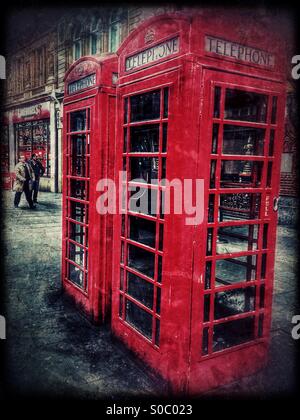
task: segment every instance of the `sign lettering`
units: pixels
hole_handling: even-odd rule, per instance
[[[79,91],[84,89],[95,85],[96,83],[96,74],[92,74],[69,84],[68,87],[68,92],[69,94],[73,94]]]
[[[176,38],[171,39],[160,44],[156,45],[141,52],[130,57],[127,57],[125,63],[125,70],[129,71],[140,67],[157,61],[163,58],[168,57],[179,52],[179,37],[174,37]]]
[[[227,57],[233,58],[241,61],[268,67],[274,67],[275,63],[275,57],[274,55],[262,50],[250,47],[218,38],[207,36],[205,38],[205,51],[218,54]]]

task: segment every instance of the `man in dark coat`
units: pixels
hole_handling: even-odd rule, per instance
[[[35,180],[33,182],[32,194],[33,194],[32,198],[34,203],[37,203],[37,199],[39,187],[40,177],[44,174],[45,170],[41,162],[37,159],[37,155],[32,153],[32,157],[29,163],[33,171],[35,176]]]
[[[32,194],[31,189],[31,185],[34,180],[34,173],[31,167],[25,160],[25,156],[21,155],[19,158],[19,161],[15,168],[16,179],[14,185],[15,196],[14,201],[14,208],[18,208],[21,198],[22,193],[24,192],[28,203],[30,208],[33,209],[36,207],[33,204],[31,196]]]

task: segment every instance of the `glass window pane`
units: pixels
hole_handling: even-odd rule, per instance
[[[271,124],[276,124],[277,107],[277,97],[273,97],[272,100],[272,107],[271,120]]]
[[[88,190],[86,181],[79,180],[75,179],[71,179],[70,182],[70,188],[69,195],[74,198],[85,200],[88,200]]]
[[[210,328],[206,327],[203,329],[202,346],[202,355],[204,355],[208,354],[208,333],[209,329]]]
[[[149,282],[129,272],[127,273],[128,284],[127,293],[131,296],[145,305],[151,309],[153,308],[154,286]]]
[[[232,193],[230,194],[220,194],[219,209],[219,221],[234,220],[243,220],[258,219],[260,211],[260,202],[261,194],[243,193],[238,193],[234,194]]]
[[[128,323],[138,330],[142,334],[150,339],[152,338],[152,315],[147,312],[132,302],[126,299],[126,314],[125,318]]]
[[[81,244],[82,245],[84,245],[84,238],[86,231],[86,230],[85,226],[84,226],[70,222],[69,224],[70,228],[69,235],[70,239],[71,239]]]
[[[220,116],[220,105],[221,91],[221,87],[217,86],[216,85],[214,92],[214,118],[219,118]]]
[[[261,122],[266,122],[267,110],[267,103],[268,99],[267,95],[244,91],[236,89],[226,89],[225,100],[225,111],[224,118],[228,119],[244,121]]]
[[[140,157],[142,158],[130,158],[130,171],[131,175],[129,180],[139,180],[139,182],[151,183],[151,182],[156,184],[158,181],[158,168],[159,162],[158,158]]]
[[[235,258],[229,258],[216,261],[216,272],[215,277],[216,283],[216,287],[221,286],[233,284],[246,281],[255,280],[256,276],[256,255],[246,256]]]
[[[159,151],[159,124],[150,124],[152,125],[139,126],[135,127],[131,127],[130,132],[130,152],[134,152],[145,153],[147,152],[152,153]]]
[[[84,135],[76,135],[78,136],[73,136],[71,137],[72,147],[72,175],[75,176],[82,176],[82,177],[86,176],[86,136]]]
[[[228,160],[227,160],[221,161],[221,178],[220,182],[222,188],[226,188],[255,187],[259,187],[261,184],[263,163],[255,161]]]
[[[135,269],[141,273],[146,275],[149,277],[154,278],[154,271],[155,255],[152,253],[141,248],[132,245],[128,245],[128,266]]]
[[[213,335],[213,352],[219,351],[228,348],[250,341],[254,339],[254,331],[255,317],[249,317],[233,321],[222,323],[214,326]]]
[[[168,118],[168,106],[169,92],[169,88],[165,88],[164,91],[164,109],[163,116],[164,118]]]
[[[69,280],[76,284],[82,288],[84,284],[84,272],[75,266],[73,264],[69,263]]]
[[[157,193],[158,193],[156,189],[151,189],[138,187],[134,188],[129,185],[130,196],[129,203],[129,207],[130,211],[144,214],[149,215],[157,215]],[[131,188],[135,190],[133,192]]]
[[[73,201],[69,201],[70,209],[70,216],[72,219],[82,223],[88,223],[88,213],[87,209],[85,205],[81,203]]]
[[[83,268],[85,268],[84,261],[84,249],[70,242],[69,243],[69,259],[73,261],[77,264],[81,266]]]
[[[156,319],[156,328],[155,339],[155,343],[158,347],[159,346],[160,340],[160,320],[158,319]]]
[[[72,112],[70,115],[70,131],[73,132],[79,131],[83,131],[87,129],[86,112],[86,110],[82,110],[80,111]]]
[[[219,124],[213,124],[212,142],[212,148],[211,152],[212,154],[216,154],[218,150],[218,140],[219,128]]]
[[[167,139],[168,125],[167,123],[163,123],[163,130],[162,147],[162,151],[163,153],[167,152]]]
[[[149,92],[137,95],[130,97],[130,122],[150,120],[159,118],[160,114],[160,89],[155,91]]]
[[[214,319],[219,319],[243,313],[255,310],[255,293],[256,287],[250,287],[230,290],[222,292],[215,293],[214,310]]]
[[[133,240],[149,246],[155,249],[156,231],[156,223],[139,217],[133,216],[129,216],[129,230],[130,234],[129,237]]]
[[[258,225],[244,225],[240,226],[230,226],[222,227],[218,228],[217,239],[217,254],[224,254],[231,253],[240,252],[257,249],[258,233]]]
[[[223,138],[222,153],[232,155],[253,155],[262,156],[264,152],[265,130],[266,129],[244,127],[240,126],[230,125],[224,125]]]

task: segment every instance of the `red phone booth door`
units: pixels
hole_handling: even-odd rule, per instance
[[[93,102],[89,101],[85,101],[85,103],[77,104],[68,107],[66,114],[67,125],[66,136],[66,147],[64,159],[64,218],[65,222],[64,235],[64,252],[63,277],[65,281],[69,282],[79,288],[83,293],[87,294],[89,289],[88,280],[88,253],[89,245],[88,243],[89,217],[90,163],[90,133],[91,110],[93,107]]]
[[[206,180],[205,210],[204,222],[197,230],[193,283],[190,381],[189,387],[192,392],[210,388],[257,370],[264,363],[270,326],[277,214],[277,197],[279,186],[281,140],[283,136],[284,91],[281,85],[251,78],[204,70],[204,102],[202,129],[200,140],[205,162],[209,162],[199,175]]]

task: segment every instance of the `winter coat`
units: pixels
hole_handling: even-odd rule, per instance
[[[15,179],[14,186],[14,191],[17,192],[23,192],[24,186],[24,184],[26,180],[26,176],[25,167],[27,166],[30,178],[28,179],[34,181],[35,179],[34,173],[31,167],[28,163],[19,162],[15,167],[16,181]]]
[[[34,172],[35,178],[35,180],[39,180],[41,176],[43,176],[45,169],[40,161],[36,160],[37,161],[32,160],[28,160],[30,161],[28,162]]]

